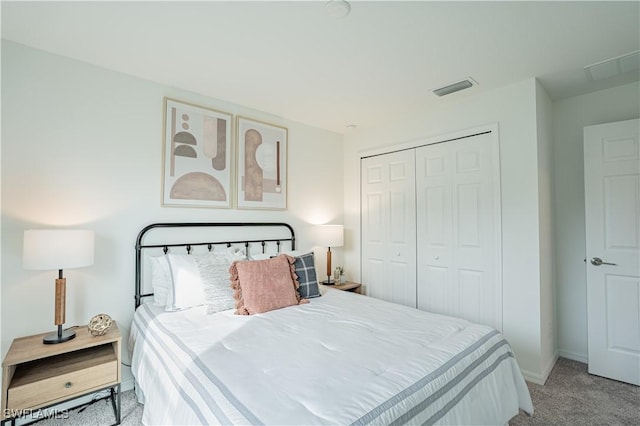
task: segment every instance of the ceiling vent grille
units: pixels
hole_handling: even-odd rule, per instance
[[[472,78],[468,77],[467,79],[452,83],[442,87],[432,90],[434,94],[441,97],[447,95],[466,89],[470,88],[478,84]]]
[[[637,71],[640,67],[640,51],[636,51],[628,54],[606,60],[595,64],[589,65],[584,68],[588,79],[592,81],[603,80],[632,71]]]

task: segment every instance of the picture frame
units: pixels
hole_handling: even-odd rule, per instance
[[[188,103],[165,97],[164,102],[163,137],[163,177],[162,206],[208,207],[213,208],[231,208],[233,201],[233,141],[232,136],[233,116],[229,113]]]
[[[288,128],[277,125],[263,122],[245,117],[237,116],[237,151],[236,204],[238,209],[256,209],[287,210],[287,183],[288,171],[287,162],[288,140]]]

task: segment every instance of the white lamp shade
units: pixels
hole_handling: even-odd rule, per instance
[[[343,246],[344,242],[344,229],[343,225],[318,225],[318,245],[326,247],[338,247]]]
[[[40,230],[25,230],[23,245],[23,268],[37,270],[50,270],[82,267],[92,265],[94,261],[94,232],[88,230],[42,229]]]

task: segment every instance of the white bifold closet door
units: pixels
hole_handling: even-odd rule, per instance
[[[361,197],[362,279],[367,295],[433,312],[455,316],[502,329],[501,245],[498,138],[493,131],[369,157],[361,159]]]
[[[362,259],[362,280],[366,287],[367,295],[396,303],[416,307],[416,240],[415,199],[415,166],[413,149],[361,159],[361,165]]]
[[[475,322],[490,325],[500,330],[502,326],[500,225],[498,146],[496,136],[490,133],[416,148],[417,257],[418,261],[417,284],[417,308],[425,310],[460,317]]]

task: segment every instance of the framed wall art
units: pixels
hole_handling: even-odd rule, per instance
[[[237,146],[238,150],[236,190],[237,198],[237,207],[241,209],[286,209],[287,203],[287,146],[288,132],[287,128],[242,117],[237,117]]]
[[[171,99],[165,97],[164,102],[163,202],[164,206],[183,206],[228,208],[232,206],[232,140],[232,115],[227,113],[186,103]]]

